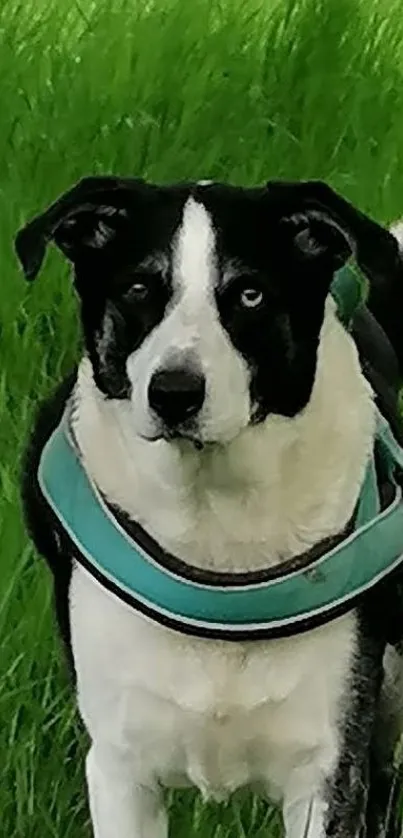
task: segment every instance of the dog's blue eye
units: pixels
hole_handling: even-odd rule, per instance
[[[251,287],[249,288],[245,288],[242,292],[240,298],[241,303],[244,308],[250,309],[254,309],[258,307],[263,303],[264,297],[263,293],[260,289]]]

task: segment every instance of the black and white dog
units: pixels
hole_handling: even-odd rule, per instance
[[[344,531],[355,509],[375,431],[375,383],[388,418],[394,423],[399,374],[395,358],[403,366],[403,268],[396,236],[377,225],[321,182],[269,183],[266,187],[246,189],[205,182],[162,187],[134,179],[86,178],[17,234],[16,249],[28,279],[38,274],[48,242],[53,241],[74,265],[74,283],[80,301],[85,353],[77,369],[41,411],[26,459],[24,501],[30,533],[53,573],[58,620],[74,670],[79,708],[92,742],[86,763],[94,838],[166,838],[168,824],[162,800],[162,787],[193,784],[208,798],[218,799],[246,785],[282,803],[287,838],[382,836],[390,794],[391,753],[399,733],[400,626],[395,582],[328,623],[292,637],[239,642],[188,636],[148,619],[111,594],[74,560],[68,542],[53,524],[36,479],[42,447],[59,422],[68,399],[72,400],[74,433],[87,473],[128,526],[138,524],[166,551],[193,567],[231,574],[277,567]],[[368,308],[360,307],[352,335],[340,324],[329,289],[335,273],[352,254],[369,280]]]

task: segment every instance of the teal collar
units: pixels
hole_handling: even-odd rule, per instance
[[[403,510],[402,491],[395,478],[397,469],[403,469],[403,454],[384,419],[378,415],[377,445],[394,491],[394,497],[389,506],[381,511],[373,457],[369,462],[355,517],[353,531],[331,549],[322,553],[307,565],[293,562],[286,572],[234,575],[205,573],[185,574],[181,563],[163,552],[151,539],[135,538],[125,530],[87,475],[65,417],[48,441],[42,453],[38,475],[40,489],[55,517],[55,523],[68,539],[75,557],[104,587],[152,620],[193,635],[236,640],[289,635],[314,627],[352,608],[359,598],[400,566],[403,561]]]

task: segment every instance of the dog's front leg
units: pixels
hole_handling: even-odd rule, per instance
[[[286,838],[364,838],[366,834],[366,815],[368,792],[368,761],[365,756],[361,759],[359,754],[354,752],[341,758],[333,775],[324,780],[319,789],[314,784],[309,792],[306,788],[304,794],[284,797],[283,814]],[[305,770],[309,773],[309,765]]]
[[[94,838],[167,838],[167,817],[159,787],[144,781],[133,767],[133,763],[120,749],[93,744],[87,756],[86,771],[91,817],[93,826]]]
[[[313,794],[311,798],[286,803],[283,808],[283,815],[286,838],[362,838],[366,835],[365,814],[365,804],[362,800],[363,805],[355,807],[353,801],[345,807],[336,808],[320,794]]]
[[[291,800],[285,799],[283,807],[283,817],[285,833],[286,838],[325,838],[326,834],[326,821],[327,805],[322,796],[318,793],[308,797],[295,800]]]

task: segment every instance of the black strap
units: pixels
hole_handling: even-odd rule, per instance
[[[400,411],[399,403],[400,391],[402,384],[397,356],[387,336],[383,329],[366,306],[362,304],[357,309],[354,315],[351,331],[357,346],[364,375],[374,390],[379,409],[388,422],[397,441],[403,446],[403,421]]]

